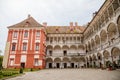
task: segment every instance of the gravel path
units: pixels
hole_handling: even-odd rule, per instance
[[[26,75],[19,76],[14,78],[6,79],[9,80],[120,80],[120,70],[111,71],[96,69],[43,69],[45,70],[41,70],[36,72],[28,72],[24,74]]]

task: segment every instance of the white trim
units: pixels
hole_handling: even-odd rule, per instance
[[[17,40],[12,40],[12,43],[17,43]]]
[[[39,58],[39,55],[34,55],[34,58]]]
[[[28,43],[28,40],[22,40],[22,43]]]
[[[10,58],[15,58],[15,55],[10,55]]]

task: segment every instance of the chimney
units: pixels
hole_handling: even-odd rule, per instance
[[[43,26],[47,27],[47,22],[43,22]]]
[[[70,22],[70,27],[73,27],[73,22]]]
[[[75,27],[79,26],[78,25],[77,21],[76,23],[75,21]]]
[[[30,16],[32,15],[28,14],[28,18],[32,17]]]

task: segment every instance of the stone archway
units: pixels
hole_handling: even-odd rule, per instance
[[[65,44],[62,48],[63,52],[62,52],[64,56],[67,56],[68,55],[69,47],[66,45]]]
[[[110,23],[108,27],[107,26],[108,36],[109,40],[113,40],[112,41],[116,38],[117,32],[117,28],[115,24],[114,23]]]
[[[95,42],[92,38],[91,41],[91,46],[93,50],[95,47]]]
[[[103,67],[102,60],[102,54],[101,53],[97,53],[98,62],[99,68],[102,68]]]
[[[68,68],[69,66],[69,62],[70,62],[69,58],[65,57],[64,57],[62,61],[63,65],[64,68]]]
[[[104,58],[107,59],[111,56],[110,55],[108,51],[106,49],[103,53]]]
[[[103,55],[105,60],[104,63],[105,61],[104,65],[107,67],[110,67],[111,63],[111,61],[109,59],[110,55],[108,51],[106,49],[103,53]]]
[[[46,68],[53,68],[53,59],[51,58],[47,58],[46,61],[46,65],[47,63]]]
[[[56,58],[54,59],[55,67],[56,68],[61,68],[61,59],[60,58]]]
[[[107,41],[107,32],[104,30],[102,30],[100,34],[101,42],[102,43],[108,42]]]
[[[116,47],[113,47],[111,51],[111,56],[115,57],[120,56],[120,49]]]
[[[70,46],[70,50],[69,50],[71,55],[74,55],[77,49],[78,48],[74,45],[72,45]]]
[[[84,51],[85,49],[83,45],[79,45],[78,47],[78,51],[79,55],[80,53],[84,53]]]
[[[96,46],[98,47],[100,44],[100,38],[97,34],[95,37]]]
[[[47,49],[47,55],[52,56],[53,52],[53,46],[52,45],[48,45],[46,49]]]
[[[71,60],[71,68],[77,68],[78,66],[78,59],[74,57],[72,57]]]
[[[61,47],[58,45],[57,44],[54,48],[54,55],[57,56],[61,56],[61,53],[60,55],[61,51]]]
[[[117,25],[119,33],[119,37],[120,35],[120,14],[117,20]]]

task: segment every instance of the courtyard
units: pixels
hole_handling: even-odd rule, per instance
[[[21,76],[19,76],[14,78],[6,79],[9,80],[120,80],[120,70],[115,70],[111,71],[98,69],[46,69],[42,70],[34,72],[28,72]]]

